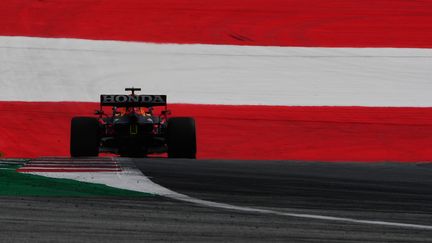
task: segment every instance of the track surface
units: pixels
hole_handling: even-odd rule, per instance
[[[133,159],[134,163],[155,182],[170,189],[197,198],[237,205],[281,211],[396,222],[432,225],[432,164],[407,164],[387,163],[371,164],[349,163],[314,163],[279,161],[233,161],[146,159]],[[168,240],[249,240],[263,241],[273,240],[363,242],[367,241],[420,242],[432,238],[432,231],[408,229],[392,227],[296,218],[209,208],[157,197],[145,198],[17,198],[3,197],[0,201],[1,240],[29,240],[34,239],[57,240],[117,241]]]

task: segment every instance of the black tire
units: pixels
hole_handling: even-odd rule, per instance
[[[70,149],[70,153],[72,157],[94,156],[98,156],[99,150],[99,123],[96,118],[88,117],[74,117],[71,121],[71,128]]]
[[[196,159],[196,134],[195,119],[188,117],[176,117],[168,120],[168,125],[167,129],[168,137],[168,158],[189,158]]]

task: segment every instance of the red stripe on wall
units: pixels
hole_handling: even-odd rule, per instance
[[[207,158],[273,160],[308,160],[331,161],[392,161],[411,162],[432,160],[432,108],[383,108],[361,107],[298,107],[252,106],[194,105],[177,104],[169,106],[175,116],[193,116],[197,119],[198,133],[198,157],[202,159]],[[0,118],[2,126],[0,126],[0,150],[8,157],[68,156],[69,147],[69,125],[71,117],[75,115],[90,115],[99,105],[95,103],[82,103],[0,102]]]
[[[100,39],[153,42],[160,43],[197,43],[216,44],[329,47],[432,47],[432,1],[390,0],[314,0],[219,0],[215,1],[191,0],[187,1],[175,0],[160,0],[156,1],[142,0],[76,0],[72,1],[56,0],[33,1],[23,0],[1,0],[0,5],[0,35]]]

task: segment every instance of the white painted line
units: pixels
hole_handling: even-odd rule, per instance
[[[153,182],[147,177],[131,163],[124,167],[122,172],[114,173],[107,172],[93,173],[54,173],[50,172],[30,173],[50,177],[72,179],[85,182],[98,183],[104,184],[112,187],[154,194],[180,201],[192,203],[208,207],[248,212],[268,214],[291,217],[312,219],[321,220],[346,222],[362,224],[398,227],[425,230],[432,230],[432,225],[427,225],[413,224],[375,220],[366,220],[351,218],[327,216],[323,215],[281,212],[273,210],[255,208],[231,205],[230,204],[214,202],[195,198],[182,194],[178,193]]]
[[[239,211],[261,213],[300,218],[304,218],[322,220],[336,221],[356,223],[363,224],[373,225],[390,226],[408,228],[428,230],[432,230],[432,226],[428,225],[412,224],[393,222],[382,221],[378,220],[365,220],[350,218],[327,216],[323,215],[294,213],[281,212],[272,210],[262,209],[247,207],[237,206],[228,204],[209,201],[194,198],[181,194],[175,193],[177,194],[164,195],[169,198],[187,202],[193,203],[210,207],[220,208]]]

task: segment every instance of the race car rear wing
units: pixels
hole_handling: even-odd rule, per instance
[[[107,106],[128,107],[144,107],[163,106],[167,106],[167,95],[100,95],[100,106]]]

